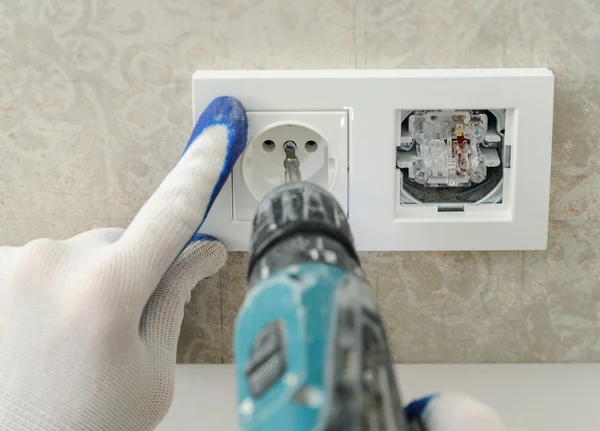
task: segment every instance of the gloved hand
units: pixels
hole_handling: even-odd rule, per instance
[[[226,260],[225,248],[215,239],[195,234],[245,146],[247,138],[246,114],[240,103],[231,98],[219,98],[212,102],[198,120],[184,153],[174,168],[126,229],[97,229],[76,236],[66,241],[36,240],[22,247],[0,247],[0,430],[21,431],[45,430],[132,431],[153,430],[171,405],[176,348],[185,304],[190,299],[190,291],[198,281],[217,272]]]
[[[454,393],[443,393],[422,398],[414,401],[405,408],[406,415],[410,423],[417,425],[415,430],[432,431],[506,431],[505,426],[497,413],[484,403],[462,394]]]

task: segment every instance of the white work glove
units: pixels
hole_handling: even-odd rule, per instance
[[[442,393],[425,397],[411,402],[405,409],[405,413],[410,423],[416,423],[421,426],[414,429],[426,431],[506,431],[505,426],[497,413],[484,403],[462,394],[456,393]]]
[[[154,429],[166,413],[172,401],[176,348],[185,305],[196,282],[216,273],[226,261],[226,250],[217,240],[195,234],[245,146],[247,138],[247,123],[245,111],[239,102],[231,98],[219,98],[212,102],[198,120],[184,153],[173,169],[126,229],[98,229],[83,233],[65,241],[35,240],[24,246],[0,248],[0,430],[19,431],[56,431],[75,430],[98,431],[144,431]]]

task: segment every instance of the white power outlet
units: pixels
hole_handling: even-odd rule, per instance
[[[262,112],[250,111],[248,115],[248,147],[235,167],[232,175],[233,187],[233,221],[252,221],[258,203],[268,191],[285,182],[284,173],[284,161],[286,157],[284,150],[284,143],[291,141],[297,145],[296,156],[299,160],[302,179],[318,184],[333,193],[343,209],[347,211],[348,193],[348,111],[314,112],[280,112],[276,111]]]
[[[247,250],[254,210],[261,196],[284,180],[284,142],[294,141],[303,178],[331,190],[346,210],[358,250],[518,250],[547,248],[554,83],[553,73],[546,69],[481,69],[421,70],[225,71],[198,71],[193,78],[193,102],[195,119],[213,98],[226,95],[238,98],[249,112],[249,147],[235,167],[202,227],[202,231],[220,238],[229,250]]]

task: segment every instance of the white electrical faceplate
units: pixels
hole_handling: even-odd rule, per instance
[[[249,145],[220,194],[201,230],[220,238],[229,250],[247,250],[253,212],[264,193],[286,180],[285,166],[298,165],[303,179],[317,183],[331,191],[347,211],[357,248],[361,250],[512,250],[545,249],[547,243],[554,79],[548,69],[457,69],[453,70],[334,70],[312,71],[198,71],[193,78],[194,118],[198,118],[205,106],[216,97],[226,95],[238,98],[248,111]],[[289,159],[285,149],[295,147],[295,159]]]

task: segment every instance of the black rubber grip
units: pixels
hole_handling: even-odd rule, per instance
[[[291,237],[300,234],[312,235],[318,234],[338,242],[346,250],[348,254],[358,262],[358,258],[353,244],[353,240],[347,218],[337,200],[326,190],[312,183],[306,182],[291,182],[278,187],[267,194],[258,206],[254,219],[249,250],[249,275],[251,274],[257,261],[275,245]]]

